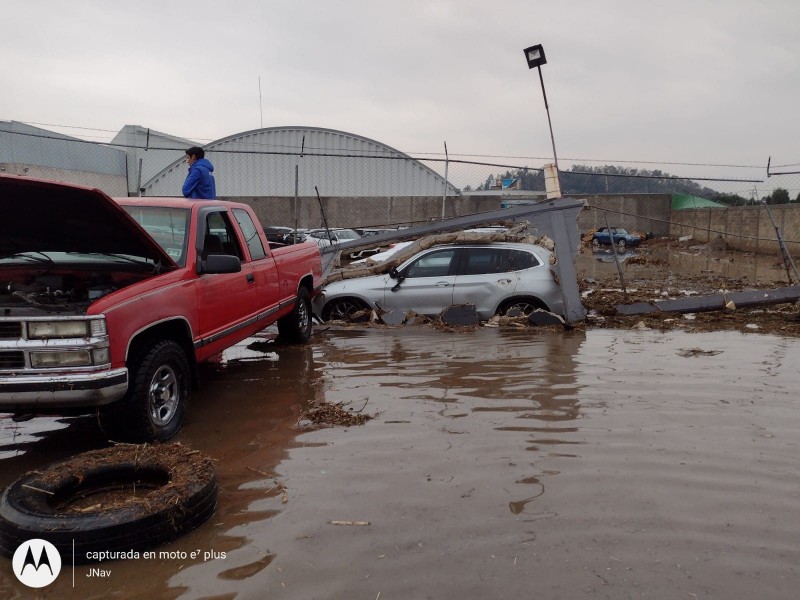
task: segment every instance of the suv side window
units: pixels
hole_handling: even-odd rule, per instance
[[[498,274],[522,270],[537,266],[541,264],[533,253],[515,249],[503,248],[469,248],[465,250],[465,255],[460,271],[460,275]]]
[[[461,275],[467,275],[490,274],[507,272],[509,269],[509,262],[508,258],[509,250],[504,248],[467,248],[466,254],[461,271]]]
[[[523,270],[535,267],[541,264],[540,260],[531,252],[513,249],[509,251],[509,271],[516,271]]]
[[[421,257],[408,266],[405,272],[405,278],[422,277],[441,277],[451,274],[451,267],[453,260],[457,254],[457,249],[451,248],[431,252]]]
[[[233,213],[245,238],[252,260],[258,260],[264,258],[266,254],[258,232],[249,214],[244,209],[233,209]]]

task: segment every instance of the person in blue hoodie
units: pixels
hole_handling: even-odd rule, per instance
[[[216,199],[215,180],[213,174],[214,167],[209,160],[205,159],[203,149],[199,147],[191,147],[185,151],[189,166],[188,174],[183,184],[182,189],[183,196],[190,199]]]

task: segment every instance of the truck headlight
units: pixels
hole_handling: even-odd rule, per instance
[[[94,319],[90,320],[69,320],[47,321],[32,321],[28,323],[28,339],[75,338],[98,337],[106,334],[106,324],[104,319]]]
[[[36,368],[78,367],[88,366],[92,366],[92,358],[90,352],[86,350],[81,350],[77,351],[45,352],[30,352],[31,367]]]
[[[109,348],[100,348],[92,351],[93,365],[101,365],[110,363],[110,352]]]

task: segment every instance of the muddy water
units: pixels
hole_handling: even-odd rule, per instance
[[[726,332],[698,335],[674,332],[604,330],[564,333],[514,332],[485,328],[463,335],[411,327],[400,329],[326,329],[306,348],[282,348],[264,339],[253,339],[227,353],[223,362],[205,369],[190,422],[179,439],[215,457],[221,486],[218,512],[208,524],[163,549],[190,557],[105,563],[109,578],[86,577],[89,567],[66,568],[56,583],[35,594],[14,580],[8,559],[0,559],[0,597],[7,598],[461,598],[790,598],[800,586],[800,487],[797,340]],[[7,484],[24,470],[100,443],[87,420],[37,421],[10,426],[5,419],[0,437],[0,483]],[[375,416],[367,425],[306,430],[295,426],[303,407],[322,398]],[[191,558],[191,550],[212,553],[207,561]]]

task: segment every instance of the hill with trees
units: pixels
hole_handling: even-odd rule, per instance
[[[746,205],[753,201],[736,194],[723,193],[685,178],[681,178],[659,170],[649,170],[607,165],[600,167],[592,167],[584,165],[573,165],[570,170],[560,171],[560,183],[563,194],[663,194],[681,193],[710,199],[729,205]],[[539,191],[545,189],[544,175],[542,170],[515,169],[490,177],[476,190],[489,190],[495,187],[494,183],[499,179],[519,180],[516,189]],[[761,199],[770,204],[776,204],[800,201],[800,195],[795,199],[791,199],[788,191],[778,187],[772,194]],[[469,187],[464,191],[470,191]]]

